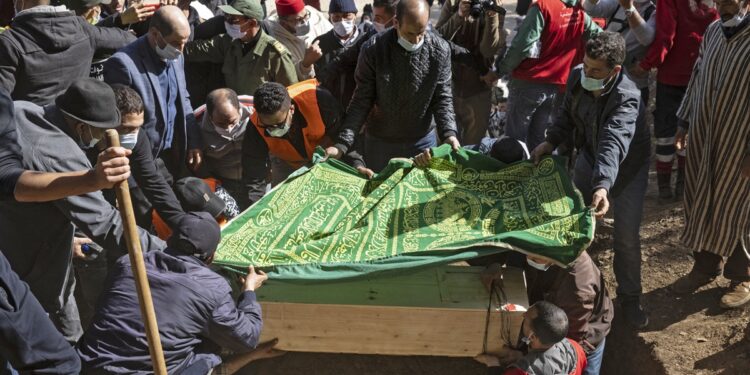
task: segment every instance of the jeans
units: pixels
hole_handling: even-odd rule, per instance
[[[551,124],[559,106],[558,99],[559,86],[553,84],[537,83],[515,79],[510,82],[506,118],[505,134],[512,138],[526,143],[529,150],[533,149],[544,141],[547,128]]]
[[[389,163],[390,159],[399,157],[408,158],[415,156],[425,150],[437,146],[437,138],[435,132],[433,131],[416,141],[403,143],[384,140],[373,136],[369,134],[365,134],[364,156],[367,167],[371,169],[375,172],[379,172]]]
[[[603,358],[604,351],[605,347],[606,339],[605,337],[599,344],[593,352],[587,354],[587,365],[583,371],[583,375],[599,375]]]
[[[641,168],[629,181],[617,181],[627,183],[617,196],[609,196],[610,208],[613,212],[614,220],[614,262],[613,266],[617,284],[617,297],[630,297],[637,298],[642,294],[641,277],[641,258],[640,227],[642,218],[644,199],[648,183],[649,162],[646,162]],[[575,185],[582,193],[587,204],[591,202],[592,192],[592,182],[593,163],[587,153],[583,152],[578,157],[575,164],[574,179]]]

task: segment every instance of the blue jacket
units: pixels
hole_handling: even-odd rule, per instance
[[[130,87],[139,93],[143,101],[145,109],[143,127],[151,143],[155,159],[161,151],[160,143],[167,128],[161,126],[161,131],[157,130],[157,124],[167,124],[167,119],[163,108],[166,98],[160,87],[158,75],[162,69],[155,60],[154,52],[148,42],[147,36],[143,36],[115,53],[104,65],[104,80],[110,84],[122,84]],[[177,114],[174,120],[174,133],[173,146],[182,145],[181,149],[175,150],[184,155],[187,149],[197,149],[201,148],[199,127],[195,120],[187,89],[184,72],[184,59],[182,55],[176,60],[167,64],[173,64],[177,77],[178,84],[177,101]]]
[[[152,252],[143,255],[147,272],[168,372],[172,374],[180,373],[186,368],[200,361],[212,368],[221,363],[220,357],[204,348],[208,341],[235,352],[246,352],[256,348],[262,327],[261,309],[253,292],[243,292],[237,304],[232,300],[230,287],[224,278],[211,270],[195,257],[179,254],[171,248],[161,252]],[[122,256],[110,273],[110,283],[99,299],[97,311],[90,326],[78,344],[78,350],[85,374],[116,373],[144,374],[153,372],[144,327],[142,321],[129,256]]]

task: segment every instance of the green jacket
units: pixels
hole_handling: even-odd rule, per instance
[[[224,33],[208,40],[194,41],[187,44],[184,49],[185,60],[189,62],[210,62],[223,64],[222,69],[227,86],[235,91],[240,95],[253,95],[254,91],[262,84],[266,82],[277,82],[285,86],[298,82],[296,67],[288,50],[279,42],[261,30],[260,35],[253,50],[243,56],[243,43],[239,40],[234,40]]]

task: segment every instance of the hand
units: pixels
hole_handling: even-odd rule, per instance
[[[628,71],[632,76],[639,78],[643,78],[647,77],[649,72],[643,69],[640,65],[640,64],[635,63]]]
[[[251,361],[270,358],[278,357],[288,353],[285,351],[274,348],[278,343],[278,337],[271,340],[260,344],[250,353],[252,357]]]
[[[501,264],[497,263],[493,263],[488,266],[480,275],[481,282],[485,285],[486,289],[491,293],[492,292],[491,288],[494,281],[502,280],[503,269]]]
[[[447,138],[446,138],[443,143],[451,145],[452,149],[455,151],[459,150],[459,149],[461,146],[458,140],[455,136],[451,136]]]
[[[331,146],[331,147],[326,148],[326,157],[328,158],[339,159],[343,156],[341,150],[336,147]]]
[[[688,139],[687,129],[686,129],[682,127],[678,127],[675,136],[675,147],[677,151],[680,151],[686,148]]]
[[[498,13],[492,10],[487,10],[485,11],[485,15],[487,18],[491,18],[496,16],[497,14]],[[502,0],[496,0],[495,3],[497,5],[502,7],[503,3]]]
[[[556,147],[549,142],[545,141],[532,150],[531,157],[535,165],[538,165],[542,157],[552,154],[555,148]]]
[[[618,0],[620,5],[623,9],[630,9],[633,5],[633,0]]]
[[[203,159],[202,151],[199,149],[192,149],[188,150],[187,161],[189,167],[195,172],[202,165]]]
[[[499,75],[495,72],[493,71],[489,71],[488,73],[483,76],[479,77],[486,85],[490,87],[494,86],[499,79]]]
[[[464,18],[468,17],[470,12],[471,6],[471,2],[467,0],[461,0],[459,4],[458,10],[457,12],[459,17]]]
[[[261,271],[260,270],[256,272],[253,266],[248,266],[248,273],[245,277],[241,277],[240,280],[243,284],[243,291],[254,291],[261,287],[264,282],[268,279],[268,277],[265,272]]]
[[[116,183],[127,180],[130,175],[129,161],[128,157],[133,151],[120,147],[110,147],[98,154],[97,163],[93,169],[96,182],[96,186],[100,189],[112,188]]]
[[[432,158],[431,155],[431,151],[432,150],[429,149],[425,150],[421,153],[413,157],[413,161],[416,166],[419,167],[428,167],[430,164]]]
[[[602,218],[607,212],[609,208],[609,202],[607,196],[607,192],[604,188],[600,188],[593,192],[591,207],[594,211],[594,216],[598,219]]]
[[[501,366],[499,358],[488,354],[480,354],[476,356],[473,359],[487,366],[488,367],[497,367]]]
[[[306,49],[305,55],[302,61],[303,67],[309,67],[319,60],[323,55],[322,51],[319,45],[319,41],[317,40]]]
[[[74,237],[72,251],[73,249],[73,258],[78,259],[85,259],[87,255],[83,253],[82,249],[82,245],[92,243],[94,242],[90,239],[86,237]]]
[[[368,179],[370,179],[374,176],[374,172],[370,169],[363,166],[360,166],[356,168],[359,173],[363,175]]]
[[[175,7],[178,3],[178,0],[160,0],[160,3],[163,5],[175,5]]]
[[[128,25],[143,21],[151,17],[154,13],[156,8],[155,4],[146,5],[142,3],[135,3],[120,14],[120,20],[123,25]]]
[[[742,177],[750,179],[750,155],[746,155],[743,159],[741,166],[741,173]]]

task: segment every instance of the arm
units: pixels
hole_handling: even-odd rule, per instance
[[[629,18],[628,16],[628,22],[631,30],[640,44],[644,46],[649,46],[653,42],[655,34],[656,24],[656,9],[647,22],[642,17],[639,12],[633,12]]]
[[[84,20],[82,18],[80,22],[91,39],[93,48],[98,52],[105,52],[109,53],[117,50],[136,40],[136,37],[129,32],[117,28],[105,27],[98,27],[90,24]]]
[[[582,0],[582,6],[586,13],[592,17],[607,18],[607,19],[613,16],[617,10],[619,4],[618,0]]]
[[[110,85],[117,84],[121,84],[132,88],[132,78],[129,70],[124,63],[123,58],[127,58],[120,54],[116,54],[107,60],[104,64],[104,81]]]
[[[704,38],[701,43],[699,49],[699,53],[693,68],[692,74],[682,101],[676,115],[680,121],[679,126],[687,129],[692,116],[692,106],[695,101],[694,99],[696,89],[695,82],[702,69],[702,60],[705,49],[706,39]]]
[[[485,12],[485,25],[484,25],[482,38],[479,46],[479,50],[481,54],[485,59],[489,60],[493,59],[500,49],[506,45],[504,25],[505,16],[494,12]]]
[[[496,69],[499,75],[507,74],[511,72],[525,59],[531,55],[532,50],[539,39],[544,28],[544,19],[537,5],[535,4],[530,8],[526,17],[523,21],[506,54],[503,58],[499,56],[496,62]]]
[[[125,28],[121,20],[121,15],[118,11],[118,13],[113,14],[106,18],[99,21],[96,25],[97,27],[114,28]]]
[[[326,128],[326,136],[333,138],[340,130],[344,115],[344,111],[339,101],[335,98],[324,88],[318,86],[317,93],[317,98],[321,116]],[[346,155],[341,158],[344,162],[356,168],[365,166],[364,159],[355,147],[351,147]]]
[[[242,151],[243,184],[248,187],[248,197],[251,204],[257,201],[265,195],[267,182],[266,181],[267,176],[270,169],[269,162],[268,149],[267,145],[253,124],[249,123],[243,140]]]
[[[229,293],[224,294],[218,306],[213,312],[207,328],[207,337],[223,348],[236,352],[248,352],[257,346],[262,327],[262,313],[260,305],[256,300],[255,291],[245,291],[240,295],[237,305],[231,298]]]
[[[202,62],[223,63],[227,50],[231,42],[226,35],[219,35],[207,40],[195,40],[186,44],[184,48],[183,53],[187,62]]]
[[[13,92],[15,87],[16,81],[15,75],[19,64],[19,53],[17,50],[9,40],[5,38],[0,33],[0,86],[9,94]]]
[[[452,136],[457,137],[457,128],[454,109],[451,76],[451,64],[449,64],[445,58],[439,63],[438,82],[430,104],[430,109],[433,114],[437,128],[439,138],[443,141]]]
[[[627,99],[615,109],[611,112],[600,129],[596,159],[592,176],[592,192],[600,188],[609,191],[616,179],[620,165],[625,158],[631,141],[635,132],[636,121],[638,117],[640,101],[640,97],[632,97]]]
[[[151,152],[151,144],[147,136],[144,131],[139,131],[137,142],[130,157],[133,176],[146,197],[157,211],[161,217],[170,227],[174,227],[178,219],[184,212],[172,189],[168,184],[161,173],[158,171]]]
[[[584,13],[584,17],[585,29],[583,35],[584,40],[588,40],[592,38],[602,31],[601,27],[593,21],[591,17]]]
[[[551,143],[555,148],[567,140],[573,132],[575,128],[574,120],[572,117],[572,107],[574,95],[581,95],[574,90],[580,77],[580,72],[573,70],[569,76],[561,109],[550,127],[548,128],[545,141]],[[580,87],[578,91],[583,90]]]
[[[677,21],[677,11],[673,0],[659,0],[659,10],[655,15],[656,29],[653,41],[649,49],[645,58],[640,62],[639,66],[643,69],[647,71],[660,66],[673,46],[676,35]]]
[[[273,81],[281,84],[287,87],[299,81],[296,68],[290,53],[286,52],[280,54],[278,58],[273,60],[274,67],[273,71],[275,72]]]
[[[439,18],[436,24],[435,28],[445,39],[450,40],[458,30],[466,24],[466,17],[460,16],[457,7],[454,12],[453,0],[446,0],[442,6]],[[459,3],[463,0],[454,0]]]
[[[355,139],[360,132],[361,128],[374,104],[377,95],[375,87],[376,75],[373,63],[375,59],[374,54],[376,53],[375,44],[367,42],[360,54],[355,74],[356,87],[348,108],[346,116],[343,121],[342,128],[334,142],[337,142],[335,146],[344,154],[354,145]],[[374,42],[377,39],[370,39]]]
[[[317,79],[325,86],[329,86],[326,81],[345,74],[348,71],[355,71],[357,64],[359,55],[363,45],[373,36],[377,34],[373,31],[367,33],[364,37],[353,46],[347,48],[335,57],[319,71],[316,71]]]

